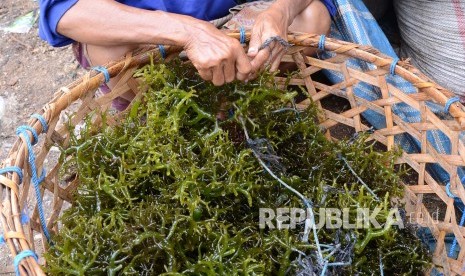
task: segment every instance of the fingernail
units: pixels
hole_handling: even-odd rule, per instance
[[[248,53],[249,54],[255,54],[257,51],[257,49],[255,48],[249,48]]]

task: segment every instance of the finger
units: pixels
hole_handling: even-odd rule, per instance
[[[227,84],[228,83],[232,82],[235,78],[236,76],[235,67],[235,63],[233,61],[226,63],[223,67],[224,80]]]
[[[256,71],[258,72],[253,72],[247,76],[246,82],[247,81],[248,81],[256,79],[258,77],[258,73],[260,72]]]
[[[236,52],[236,58],[235,67],[237,72],[236,74],[236,78],[242,81],[246,79],[248,75],[252,72],[252,66],[249,57],[245,54],[246,53],[242,50]]]
[[[251,36],[249,47],[247,54],[250,57],[254,57],[258,54],[259,50],[259,46],[260,47],[262,42],[261,39],[261,32],[253,30]]]
[[[282,51],[280,52],[279,52],[274,60],[271,64],[270,71],[273,72],[277,71],[278,70],[281,63],[282,57],[284,56],[285,52],[286,51]]]
[[[213,73],[211,69],[201,69],[203,70],[198,70],[199,74],[201,78],[207,81],[211,81],[213,77]]]
[[[269,47],[266,47],[258,52],[258,53],[251,62],[252,68],[252,72],[256,72],[260,70],[260,69],[266,62],[270,57],[271,51]]]
[[[281,50],[282,50],[282,46],[280,44],[276,44],[275,47],[271,48],[271,50],[270,57],[268,59],[266,63],[266,67],[267,66],[273,63],[276,58]]]
[[[215,86],[219,86],[223,85],[225,81],[223,68],[223,64],[220,64],[220,65],[213,68],[213,73],[212,82]]]
[[[250,75],[250,73],[248,74],[243,74],[239,72],[236,72],[236,79],[242,81],[243,81],[247,80],[249,75]]]
[[[272,53],[272,58],[270,62],[271,65],[270,70],[272,72],[277,71],[281,62],[281,60],[286,51],[285,50],[285,49],[281,47],[281,49],[275,53],[273,55]]]

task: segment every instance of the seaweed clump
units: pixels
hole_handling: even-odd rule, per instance
[[[376,152],[365,136],[338,142],[328,141],[316,122],[318,111],[314,106],[300,112],[294,108],[293,101],[297,93],[278,89],[271,74],[265,73],[251,83],[234,83],[218,88],[199,79],[192,67],[178,62],[168,64],[151,64],[141,69],[137,74],[149,88],[143,100],[134,105],[120,126],[96,128],[89,123],[78,137],[72,137],[72,146],[62,153],[63,169],[77,168],[80,183],[73,206],[62,214],[60,232],[53,238],[54,244],[46,254],[47,272],[54,275],[135,274],[285,274],[309,275],[320,274],[368,275],[381,270],[388,275],[419,274],[429,266],[429,256],[416,237],[398,227],[399,221],[390,220],[391,198],[403,196],[400,175],[394,171],[394,161],[400,152]],[[266,227],[260,227],[260,208],[275,210],[282,208],[306,208],[314,214],[315,225],[309,220],[278,229],[276,220]],[[360,218],[356,208],[368,210],[383,227],[375,229],[371,224],[364,227],[315,227],[319,220],[328,222],[327,213],[321,213],[326,208],[343,209],[346,222],[358,225]]]

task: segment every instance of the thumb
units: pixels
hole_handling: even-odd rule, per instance
[[[259,48],[261,44],[260,34],[259,36],[258,32],[252,32],[247,55],[252,58],[256,56]]]

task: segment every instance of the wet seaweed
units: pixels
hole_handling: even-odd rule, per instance
[[[375,144],[366,142],[367,134],[337,142],[327,140],[317,123],[318,109],[313,106],[305,110],[296,110],[293,101],[297,93],[279,89],[271,73],[264,73],[254,82],[229,84],[222,87],[216,87],[200,79],[191,66],[178,61],[168,64],[151,64],[139,70],[137,74],[148,88],[142,101],[134,105],[121,125],[113,127],[96,127],[88,122],[79,136],[72,136],[72,145],[62,153],[63,170],[77,169],[80,183],[73,206],[64,212],[60,220],[62,226],[46,256],[48,273],[55,275],[177,274],[206,275],[224,274],[371,275],[383,272],[387,275],[420,275],[430,264],[430,255],[413,234],[390,224],[390,210],[395,207],[390,199],[402,197],[401,172],[394,170],[394,161],[401,151],[378,152],[373,149]],[[377,230],[372,227],[328,229],[324,227],[315,231],[318,243],[304,222],[288,229],[259,228],[260,208],[305,208],[302,198],[315,212],[315,222],[327,219],[317,211],[323,208],[347,209],[349,222],[358,223],[357,208],[365,208],[370,211],[378,210],[375,219],[385,226]]]

